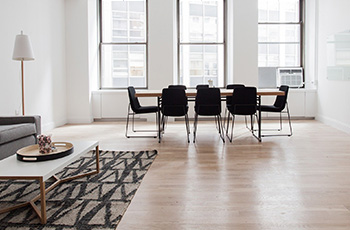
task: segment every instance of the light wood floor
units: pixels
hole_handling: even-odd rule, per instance
[[[69,125],[52,130],[53,140],[75,140],[84,139],[99,140],[101,150],[136,150],[157,149],[159,154],[143,181],[117,229],[123,230],[140,229],[164,230],[193,229],[210,229],[279,230],[284,229],[297,230],[301,229],[340,230],[350,230],[350,135],[337,130],[316,121],[293,121],[294,135],[291,137],[274,137],[264,138],[262,143],[258,143],[244,127],[243,123],[238,123],[234,142],[223,144],[219,138],[213,122],[199,122],[197,143],[186,143],[185,125],[181,122],[169,123],[162,143],[158,144],[157,139],[128,139],[124,137],[124,122],[100,122],[87,125]]]

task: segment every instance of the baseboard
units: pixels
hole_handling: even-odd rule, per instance
[[[310,117],[298,116],[294,116],[289,119],[294,120],[315,120],[315,117]],[[261,119],[266,120],[279,120],[280,118],[278,117],[264,117]],[[282,118],[284,120],[288,120],[288,117],[284,116]]]
[[[85,118],[69,118],[67,123],[70,124],[84,124],[91,123],[93,122],[93,118],[89,118],[83,117]]]
[[[94,118],[94,122],[125,122],[128,120],[125,118]],[[147,121],[147,118],[135,118],[135,121]]]
[[[350,125],[339,121],[322,115],[317,115],[315,119],[325,124],[342,131],[348,133],[350,133]]]

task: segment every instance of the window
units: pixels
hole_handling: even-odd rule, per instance
[[[179,84],[183,84],[189,87],[195,87],[197,84],[208,83],[208,80],[213,80],[214,86],[223,87],[225,83],[225,79],[224,75],[225,69],[224,59],[225,55],[225,8],[224,0],[178,0],[178,21],[179,25],[178,38],[178,60],[179,76],[178,80]]]
[[[302,64],[302,25],[301,0],[259,0],[258,5],[259,14],[258,37],[258,63],[259,67],[300,67]]]
[[[101,39],[100,47],[101,69],[100,83],[102,88],[106,89],[111,88],[125,88],[131,85],[138,88],[147,88],[147,0],[100,0],[100,13]]]
[[[265,88],[278,87],[278,79],[276,78],[277,68],[282,67],[286,68],[302,67],[303,43],[302,31],[303,27],[302,5],[302,0],[258,0],[258,55],[259,77],[259,87]]]

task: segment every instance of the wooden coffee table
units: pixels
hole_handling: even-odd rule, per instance
[[[29,205],[31,205],[43,224],[47,222],[45,194],[61,183],[82,177],[99,173],[99,141],[75,141],[70,143],[72,143],[74,147],[74,152],[71,154],[62,158],[47,161],[37,162],[23,162],[16,159],[16,154],[0,161],[0,179],[3,180],[38,180],[40,185],[40,194],[29,201],[24,203],[0,210],[0,214],[7,212]],[[74,161],[94,148],[96,149],[96,169],[86,173],[67,178],[60,179],[54,175]],[[46,188],[45,185],[45,181],[52,177],[56,180],[53,184]],[[40,209],[36,206],[35,202],[40,199],[41,206]]]

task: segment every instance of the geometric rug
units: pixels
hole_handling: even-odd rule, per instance
[[[123,215],[130,203],[147,171],[157,155],[157,150],[151,151],[100,151],[100,173],[94,175],[88,176],[62,183],[46,194],[47,225],[40,224],[40,220],[32,208],[28,206],[6,213],[0,214],[0,229],[10,230],[15,229],[32,230],[36,229],[49,230],[73,229],[80,230],[115,230]],[[27,201],[39,194],[40,188],[39,183],[35,182],[14,180],[0,180],[0,209]],[[95,169],[95,157],[90,157],[95,151],[90,151],[89,153],[69,165],[56,175],[60,178],[70,177],[85,172],[90,168]],[[48,180],[46,183],[47,188],[52,182]],[[38,201],[36,206],[40,207],[40,201]]]

